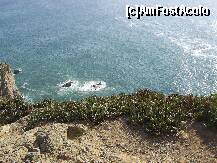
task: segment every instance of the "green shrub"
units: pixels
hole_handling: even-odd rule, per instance
[[[30,105],[23,101],[24,100],[20,98],[12,99],[0,98],[0,124],[6,124],[14,122],[30,113],[31,112],[31,108]]]
[[[202,121],[209,126],[217,126],[217,95],[213,95],[206,97],[199,97],[191,95],[184,96],[175,94],[167,96],[161,93],[146,90],[142,90],[130,95],[120,94],[120,95],[105,97],[98,97],[94,96],[75,102],[59,102],[51,100],[46,100],[30,105],[26,103],[21,99],[16,99],[12,100],[4,99],[0,99],[0,110],[1,108],[0,119],[0,123],[10,123],[15,121],[24,116],[29,114],[28,123],[26,130],[33,128],[41,123],[54,122],[66,123],[71,122],[80,122],[82,121],[87,123],[98,124],[103,121],[114,119],[120,117],[124,117],[128,120],[130,124],[135,124],[143,126],[145,131],[155,134],[175,133],[186,128],[189,123],[196,120]]]
[[[201,121],[207,125],[209,127],[213,127],[217,128],[217,95],[210,95],[209,97],[205,97],[203,100],[201,107],[199,108],[198,109],[195,115],[199,121]]]

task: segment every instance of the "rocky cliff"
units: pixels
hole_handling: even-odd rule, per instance
[[[17,89],[15,82],[14,76],[11,69],[9,65],[5,64],[0,64],[0,97],[14,98],[18,96],[20,96],[20,94]]]
[[[0,162],[4,163],[21,162],[60,163],[72,163],[76,162],[80,163],[84,162],[118,162],[122,163],[141,162],[163,162],[167,163],[178,162],[182,163],[189,162],[200,162],[215,163],[217,160],[217,143],[216,132],[206,129],[202,124],[195,124],[185,132],[185,136],[181,134],[179,139],[172,136],[168,137],[151,137],[144,133],[142,128],[135,126],[129,126],[124,119],[120,119],[113,121],[106,121],[99,125],[93,127],[89,125],[72,123],[67,124],[59,123],[50,123],[40,126],[28,131],[23,132],[23,119],[14,123],[0,127]]]

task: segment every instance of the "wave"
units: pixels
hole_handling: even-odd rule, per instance
[[[26,95],[22,95],[22,96],[24,100],[24,101],[32,103],[33,101],[33,99],[29,96],[31,95],[24,94]]]
[[[89,82],[85,82],[84,84],[79,87],[79,91],[86,92],[91,92],[100,91],[106,88],[106,82],[102,81],[87,81]]]
[[[206,42],[206,40],[199,39],[195,39],[183,38],[178,39],[174,37],[168,37],[170,41],[183,49],[184,53],[189,54],[196,57],[214,58],[217,58],[217,46],[210,43]]]
[[[63,94],[71,92],[81,92],[85,93],[90,92],[96,92],[101,91],[105,89],[107,87],[106,82],[102,81],[92,81],[80,82],[76,80],[67,80],[67,81],[59,83],[57,86],[58,88],[58,94]],[[63,85],[64,84],[69,82],[73,82],[72,83],[70,87],[62,87]]]
[[[26,90],[29,91],[34,92],[38,92],[38,90],[29,88],[28,85],[29,87],[29,83],[28,82],[24,82],[22,86],[21,87],[21,88]],[[41,92],[43,92],[42,90]]]

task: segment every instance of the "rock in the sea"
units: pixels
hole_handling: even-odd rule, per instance
[[[12,72],[15,74],[17,74],[22,73],[22,69],[16,69]]]
[[[91,85],[91,88],[95,89],[93,90],[98,90],[102,88],[103,85],[102,82],[97,82],[99,83],[95,83]]]
[[[73,81],[69,81],[67,82],[60,87],[71,87],[73,83]]]

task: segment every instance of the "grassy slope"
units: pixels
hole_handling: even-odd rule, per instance
[[[208,126],[217,127],[217,95],[212,95],[205,97],[198,97],[191,95],[186,96],[178,95],[173,95],[167,96],[161,93],[146,90],[142,90],[130,95],[120,94],[120,95],[104,97],[92,97],[76,102],[59,102],[50,100],[46,100],[38,103],[32,104],[27,103],[20,99],[8,100],[10,99],[0,99],[0,124],[5,124],[13,122],[27,115],[28,115],[28,123],[25,130],[31,129],[42,123],[53,122],[70,122],[83,121],[88,123],[97,124],[107,119],[114,119],[122,116],[126,118],[130,124],[138,124],[144,127],[145,131],[156,134],[166,134],[175,133],[186,128],[188,124],[194,120],[201,121],[208,125]]]

